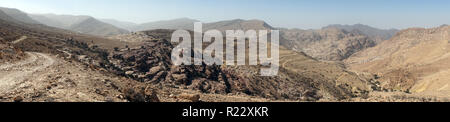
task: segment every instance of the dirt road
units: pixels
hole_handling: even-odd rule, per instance
[[[22,36],[22,37],[12,42],[14,44],[18,43],[28,38],[27,36]]]
[[[46,54],[31,52],[27,52],[28,58],[22,61],[17,62],[12,64],[6,64],[0,65],[0,92],[4,92],[8,90],[28,78],[29,78],[32,73],[42,70],[54,64],[55,60],[47,55]]]

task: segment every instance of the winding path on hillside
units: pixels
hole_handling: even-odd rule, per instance
[[[34,52],[25,52],[28,56],[28,58],[11,64],[10,63],[4,64],[0,64],[0,92],[4,93],[5,92],[24,81],[25,79],[30,78],[30,77],[34,72],[41,71],[55,63],[55,59],[54,59],[49,56],[45,54]]]

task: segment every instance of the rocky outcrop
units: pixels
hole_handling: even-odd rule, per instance
[[[170,58],[171,50],[174,46],[165,39],[160,39],[158,40],[145,41],[145,44],[139,47],[132,48],[128,48],[112,52],[109,58],[111,63],[117,67],[113,72],[126,76],[141,82],[155,84],[160,84],[168,87],[181,88],[201,91],[203,93],[230,94],[237,94],[242,93],[273,99],[313,100],[318,100],[321,96],[314,93],[318,91],[313,89],[306,83],[297,81],[306,79],[293,79],[285,80],[287,76],[283,75],[275,77],[263,77],[258,75],[259,67],[254,67],[250,66],[246,67],[208,66],[204,64],[199,66],[193,65],[188,65],[174,66]]]

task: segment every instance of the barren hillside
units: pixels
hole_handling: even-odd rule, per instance
[[[231,20],[215,22],[211,23],[205,23],[203,26],[204,31],[209,30],[216,29],[220,31],[224,32],[227,30],[245,30],[243,31],[250,30],[257,30],[255,31],[262,30],[271,30],[274,28],[265,22],[261,20],[250,20],[234,19],[236,20]]]
[[[199,101],[209,101],[213,102],[218,101],[272,101],[272,100],[241,94],[230,95],[222,94],[208,94],[208,93],[174,87],[165,87],[144,83],[134,80],[127,76],[112,71],[117,71],[107,58],[109,51],[114,51],[114,48],[136,47],[143,43],[129,43],[106,39],[99,37],[74,33],[59,29],[43,26],[39,26],[20,23],[16,23],[17,20],[7,21],[0,19],[1,50],[0,71],[0,101],[51,102],[100,102],[104,101],[117,102],[129,101],[134,102],[155,102],[160,101],[173,102],[182,101],[186,102]],[[192,99],[193,96],[198,99]]]
[[[363,50],[370,47],[375,46],[375,42],[367,36],[359,33],[351,32],[336,28],[327,28],[319,30],[311,30],[289,29],[281,29],[281,36],[282,38],[280,43],[284,46],[295,51],[303,52],[315,58],[322,60],[336,61],[340,61],[347,58],[358,51]]]
[[[443,26],[429,29],[419,28],[413,28],[404,30],[399,32],[390,40],[385,41],[374,47],[361,52],[357,53],[345,61],[349,68],[354,70],[378,74],[386,88],[392,88],[396,90],[407,91],[418,93],[425,93],[449,97],[448,96],[448,83],[450,83],[448,79],[450,66],[449,61],[450,41],[450,26]]]
[[[363,34],[368,36],[376,42],[377,44],[382,42],[383,41],[388,40],[396,34],[399,30],[395,29],[380,29],[361,24],[350,25],[346,25],[334,24],[335,25],[330,25],[323,28],[323,29],[328,28],[337,28],[342,29],[346,31],[352,32],[359,32]]]
[[[103,36],[108,36],[126,33],[128,33],[128,31],[123,29],[118,28],[114,26],[100,21],[93,18],[89,18],[85,20],[78,23],[76,23],[70,26],[69,29],[74,31],[89,34]]]
[[[18,21],[25,23],[32,24],[40,24],[40,23],[34,20],[25,13],[17,9],[12,8],[8,8],[0,7],[0,10],[5,13],[12,18],[13,18]]]
[[[35,20],[48,26],[59,28],[61,29],[65,29],[81,33],[94,35],[101,36],[108,36],[126,33],[128,33],[128,31],[124,29],[119,28],[115,26],[101,21],[89,16],[82,16],[66,15],[44,14],[31,14],[30,16]]]

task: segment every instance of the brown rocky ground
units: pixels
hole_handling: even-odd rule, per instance
[[[157,101],[168,102],[219,102],[223,101],[238,102],[297,101],[432,101],[445,101],[445,97],[428,97],[432,94],[414,94],[379,91],[381,84],[377,81],[390,75],[375,75],[360,71],[354,72],[346,69],[341,62],[322,62],[306,55],[282,48],[280,52],[281,56],[281,67],[279,75],[272,77],[264,77],[258,76],[259,66],[172,66],[170,59],[170,52],[174,45],[167,41],[171,31],[165,30],[150,31],[142,32],[153,37],[142,42],[127,42],[102,38],[79,34],[68,31],[36,25],[31,25],[12,23],[0,20],[0,32],[2,44],[10,57],[3,56],[3,61],[0,65],[1,82],[0,87],[0,101],[30,101],[37,102],[46,101],[69,102],[111,101],[118,102],[153,102]],[[412,70],[391,73],[393,77],[407,73]],[[401,82],[410,80],[407,78],[397,78]],[[439,72],[438,76],[444,76],[447,72]],[[446,87],[444,83],[441,90],[445,91]],[[425,83],[423,86],[430,86]],[[417,87],[421,89],[426,87]]]

